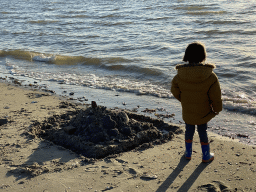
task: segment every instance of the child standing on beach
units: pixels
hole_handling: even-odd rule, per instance
[[[210,152],[210,148],[207,133],[207,122],[208,122],[219,113],[222,109],[221,91],[219,82],[217,77],[213,70],[215,66],[211,64],[203,64],[206,59],[206,52],[203,43],[195,42],[188,45],[186,49],[183,61],[188,62],[188,64],[181,64],[176,66],[177,74],[172,81],[171,91],[175,98],[181,102],[182,108],[182,116],[186,126],[185,137],[185,145],[186,149],[185,154],[185,158],[190,160],[192,153],[192,143],[195,130],[195,125],[197,125],[197,129],[200,139],[203,157],[202,158],[202,162],[211,162],[214,158],[214,154]]]

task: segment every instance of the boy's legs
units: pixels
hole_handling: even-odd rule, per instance
[[[202,150],[203,155],[202,162],[209,162],[213,160],[214,158],[214,154],[212,153],[210,153],[210,149],[207,133],[207,122],[206,124],[198,125],[197,128],[200,139]]]
[[[191,159],[192,151],[192,143],[195,130],[195,125],[186,124],[185,139],[186,152],[185,153],[185,158],[189,160]]]
[[[195,131],[195,125],[186,124],[185,137],[185,139],[186,141],[191,140],[192,142],[193,138]]]
[[[206,124],[198,125],[197,124],[197,129],[199,136],[201,144],[202,142],[207,143],[208,143],[207,128],[207,122]]]

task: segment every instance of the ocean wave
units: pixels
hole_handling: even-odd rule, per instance
[[[176,10],[188,10],[186,11],[190,10],[188,11],[195,10],[200,10],[211,9],[207,6],[203,5],[189,5],[191,6],[177,7],[173,9]],[[212,9],[213,9],[212,5],[211,8]]]
[[[101,16],[99,18],[103,19],[106,18],[120,18],[122,16],[118,15],[111,14],[107,15]]]
[[[250,30],[245,30],[241,28],[242,29],[238,29],[222,30],[215,29],[207,30],[195,31],[195,33],[200,34],[210,35],[217,34],[223,35],[224,34],[230,34],[235,35],[233,34],[242,35],[255,35],[256,31],[254,30],[248,31]],[[236,25],[235,23],[234,25]]]
[[[139,73],[151,76],[159,76],[164,74],[160,71],[156,69],[152,68],[143,68],[132,65],[127,65],[129,66],[125,65],[104,65],[106,66],[101,66],[101,67],[109,70],[118,71],[126,71],[135,73]]]
[[[190,15],[219,15],[226,14],[229,12],[223,11],[188,11],[187,14]]]
[[[71,18],[88,18],[90,16],[86,15],[75,15],[71,16]]]
[[[130,25],[134,23],[134,22],[127,21],[123,22],[113,22],[107,21],[109,22],[105,21],[95,21],[94,24],[97,25],[106,26],[110,26],[125,25]]]
[[[145,21],[152,21],[165,20],[173,19],[174,17],[171,16],[167,17],[169,16],[164,16],[164,17],[150,18],[145,19]]]
[[[245,114],[254,115],[255,117],[256,113],[256,100],[255,100],[247,95],[246,93],[238,91],[231,91],[223,90],[222,93],[223,108],[229,111],[231,111]]]
[[[213,20],[207,21],[197,20],[196,23],[202,24],[206,25],[205,24],[222,25],[240,25],[249,23],[251,22],[245,21],[229,20]]]
[[[84,14],[72,15],[66,14],[68,15],[58,15],[55,17],[60,18],[89,18],[92,17]]]
[[[256,34],[256,30],[244,30],[246,31],[242,31],[241,34],[246,35],[255,35]]]
[[[28,21],[28,23],[33,24],[39,24],[44,25],[54,23],[56,23],[60,21],[52,20],[30,20],[32,21]]]
[[[10,12],[3,11],[1,12],[0,13],[3,14],[13,14]]]
[[[72,10],[67,13],[69,14],[76,14],[87,13],[87,11],[85,10]]]
[[[32,58],[32,55],[37,53],[27,52],[29,51],[17,50],[0,50],[0,57],[6,57],[10,56],[16,59],[29,60],[29,62]]]
[[[235,103],[232,101],[227,101],[223,102],[223,108],[229,111],[245,114],[253,115],[254,117],[256,114],[256,104],[254,103],[255,104],[243,103]]]
[[[17,32],[12,32],[13,35],[18,35],[23,34],[21,35],[26,34],[30,34],[30,32],[26,31],[15,31]]]
[[[221,35],[226,34],[242,34],[243,32],[243,30],[232,30],[234,29],[230,30],[227,30],[223,31],[225,30],[211,29],[213,30],[201,31],[195,31],[195,33],[200,34],[210,35],[219,34]]]
[[[42,62],[50,64],[61,65],[85,65],[92,66],[110,71],[117,71],[124,72],[137,73],[142,75],[155,76],[159,76],[163,75],[163,72],[155,68],[152,68],[142,67],[132,64],[135,62],[139,62],[139,60],[133,59],[128,59],[121,57],[113,57],[99,58],[95,58],[80,56],[66,56],[62,55],[46,54],[40,53],[21,50],[10,50],[6,51],[4,50],[0,50],[0,57],[12,57],[16,59],[38,62]]]
[[[83,86],[91,88],[98,89],[110,90],[120,92],[126,92],[133,93],[137,95],[149,95],[162,98],[171,98],[172,96],[169,90],[158,84],[155,84],[149,81],[143,81],[136,79],[130,79],[123,76],[112,75],[102,76],[98,76],[90,72],[86,74],[82,73],[81,74],[70,71],[64,72],[55,72],[39,70],[40,71],[32,70],[29,68],[23,68],[22,66],[18,66],[11,62],[7,60],[5,65],[8,72],[12,75],[16,77],[20,76],[37,80],[43,81],[56,82],[60,84]]]
[[[52,64],[61,65],[74,65],[78,64],[91,65],[101,65],[105,63],[117,63],[132,62],[132,60],[127,59],[119,57],[111,58],[91,58],[89,57],[87,58],[83,56],[68,56],[51,54],[47,54],[29,51],[21,50],[0,50],[0,57],[6,57],[10,56],[16,59],[28,60],[29,61],[36,60],[41,61],[43,60],[39,57],[43,58],[50,57],[53,59],[46,60],[43,62],[47,62]]]

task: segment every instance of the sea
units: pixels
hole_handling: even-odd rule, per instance
[[[52,90],[58,95],[86,104],[96,101],[98,105],[129,110],[142,114],[163,119],[169,122],[184,124],[182,118],[181,105],[173,96],[170,91],[172,78],[176,75],[175,65],[183,63],[182,59],[187,45],[195,41],[200,41],[206,46],[207,56],[206,63],[211,63],[217,65],[215,71],[221,84],[223,104],[223,111],[208,123],[209,131],[232,138],[237,138],[248,144],[256,145],[256,0],[202,0],[198,1],[192,0],[70,0],[10,0],[6,1],[0,0],[0,73],[1,81],[12,81],[16,79],[24,86],[37,86],[42,89]]]

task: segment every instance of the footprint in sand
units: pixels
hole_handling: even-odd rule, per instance
[[[208,184],[199,186],[198,189],[201,191],[220,192],[218,191],[225,192],[229,192],[232,190],[222,182],[218,181],[213,181],[213,182]]]

